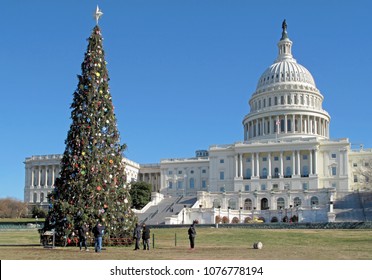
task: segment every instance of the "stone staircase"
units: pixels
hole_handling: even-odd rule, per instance
[[[350,193],[343,195],[338,199],[334,202],[334,211],[336,214],[336,222],[353,222],[372,221],[372,193],[354,192],[355,193]]]
[[[185,207],[191,207],[196,203],[197,199],[196,197],[187,197],[182,196],[178,197],[166,197],[156,205],[151,206],[147,211],[138,215],[138,219],[140,223],[145,223],[149,225],[165,224],[165,218],[170,217],[177,214]]]

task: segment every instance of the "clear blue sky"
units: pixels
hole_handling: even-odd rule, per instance
[[[96,0],[35,1],[1,0],[2,13],[0,21],[2,27],[0,55],[1,66],[0,155],[0,197],[11,197],[23,199],[25,158],[34,155],[56,154],[63,153],[70,122],[70,106],[87,45],[87,40],[95,24],[92,15],[98,3],[104,14],[100,21],[110,78],[110,85],[122,143],[129,145],[125,156],[139,163],[158,163],[162,158],[181,157],[193,157],[196,149],[208,149],[209,145],[234,143],[243,139],[242,118],[249,112],[248,100],[255,89],[259,77],[277,56],[277,43],[280,38],[283,18],[287,20],[289,37],[293,42],[292,50],[295,58],[312,73],[318,88],[325,97],[323,107],[331,116],[331,138],[348,137],[352,143],[372,147],[370,112],[372,101],[371,77],[372,43],[371,1],[289,1],[269,0],[265,1],[223,0],[145,0],[110,1]]]

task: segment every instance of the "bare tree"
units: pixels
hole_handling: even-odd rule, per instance
[[[17,218],[26,217],[27,215],[27,205],[25,202],[12,198],[2,198],[4,199],[0,199],[0,218]]]

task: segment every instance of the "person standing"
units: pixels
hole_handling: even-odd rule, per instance
[[[98,222],[96,226],[93,228],[93,232],[95,239],[95,252],[100,253],[102,249],[102,238],[104,234],[105,227],[99,222]]]
[[[150,246],[149,247],[150,243],[150,230],[148,226],[145,225],[147,224],[143,224],[142,234],[143,246],[143,250],[149,250]]]
[[[82,246],[86,247],[85,248],[85,251],[89,251],[89,249],[87,247],[87,242],[86,240],[88,231],[88,227],[86,223],[85,223],[78,228],[78,233],[79,241],[80,251],[82,250]]]
[[[137,250],[140,249],[140,245],[139,247],[141,236],[141,228],[137,222],[135,225],[135,227],[133,233],[133,239],[135,239],[135,249],[133,250]]]
[[[195,221],[193,221],[193,222],[190,226],[188,230],[188,232],[190,243],[190,249],[193,250],[195,246],[195,240],[196,234],[195,225]]]

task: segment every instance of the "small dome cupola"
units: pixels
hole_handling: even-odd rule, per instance
[[[288,38],[286,20],[284,20],[282,24],[282,36],[278,44],[279,53],[275,63],[278,62],[286,60],[288,61],[295,62],[297,61],[293,58],[291,50],[292,45],[292,41]]]

